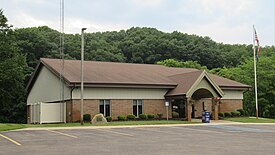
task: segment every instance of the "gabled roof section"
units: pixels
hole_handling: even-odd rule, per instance
[[[204,71],[199,70],[198,71],[187,73],[185,73],[169,76],[170,80],[171,78],[174,82],[178,83],[177,87],[172,90],[171,90],[165,95],[168,96],[172,96],[183,95],[187,94],[187,93],[191,88],[195,82],[199,77],[202,73]]]
[[[203,72],[197,69],[189,68],[185,68],[167,67],[162,65],[148,64],[141,64],[125,63],[111,62],[89,61],[84,61],[84,83],[85,87],[128,87],[130,86],[134,88],[142,87],[165,88],[176,88],[168,93],[174,94],[178,94],[179,90],[181,90],[181,93],[186,93],[192,86]],[[80,60],[64,60],[64,73],[63,77],[65,82],[68,86],[76,87],[80,86]],[[32,87],[42,67],[45,67],[58,77],[60,76],[61,68],[61,59],[55,59],[41,58],[39,63],[34,72],[27,86],[28,93]],[[238,82],[214,75],[205,73],[207,77],[213,81],[218,86],[223,89],[238,89],[242,90],[250,88],[252,86],[245,85]]]
[[[178,83],[178,86],[172,90],[167,93],[166,96],[173,96],[184,95],[189,96],[191,97],[193,93],[199,84],[202,80],[202,79],[206,78],[206,79],[220,97],[224,96],[223,95],[223,91],[220,88],[210,77],[206,71],[197,71],[195,72],[187,73],[170,76],[171,79]]]

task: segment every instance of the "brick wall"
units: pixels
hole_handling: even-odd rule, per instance
[[[133,100],[110,100],[110,106],[111,110],[110,113],[113,119],[117,119],[117,116],[121,115],[125,115],[126,116],[130,114],[133,114]],[[149,100],[143,100],[143,114],[157,114],[162,113],[164,118],[165,116],[166,118],[166,112],[164,102],[164,100],[155,100],[151,99]],[[75,122],[80,121],[80,100],[73,100],[72,102],[67,105],[67,121],[70,122]],[[84,100],[83,106],[84,114],[91,114],[92,118],[95,114],[99,113],[99,100]],[[171,104],[169,107],[169,117],[171,117]],[[69,110],[70,112],[70,107],[72,108],[71,115],[70,117],[68,114]]]
[[[120,115],[124,115],[126,116],[130,114],[133,114],[133,100],[111,100],[110,99],[111,115],[113,119],[118,119],[116,118]]]
[[[98,102],[99,104],[98,100],[84,100],[83,105],[83,114],[91,114],[91,118],[92,117],[98,113],[99,113],[99,107]],[[72,117],[71,121],[74,122],[80,121],[80,106],[81,100],[73,100],[72,103],[72,111],[71,115]]]
[[[200,117],[202,116],[203,106],[203,101],[204,103],[204,108],[205,110],[211,112],[212,114],[212,99],[199,99],[201,100],[196,100],[194,104],[195,104],[195,118]]]
[[[221,101],[220,108],[220,112],[230,112],[234,111],[238,109],[242,109],[243,107],[243,101],[240,99],[222,99]]]
[[[143,113],[146,114],[163,114],[164,119],[166,117],[166,113],[165,100],[143,100]],[[169,118],[173,117],[172,116],[171,111],[172,113],[172,109],[170,104],[168,111]]]

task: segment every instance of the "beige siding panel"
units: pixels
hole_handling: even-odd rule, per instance
[[[32,88],[28,96],[27,100],[27,104],[30,105],[34,103],[43,102],[52,102],[59,101],[60,99],[60,81],[58,77],[56,76],[49,70],[44,66],[43,66]],[[70,88],[65,85],[64,92],[64,99],[70,99]]]
[[[164,96],[168,90],[166,89],[154,89],[136,88],[85,88],[84,93],[84,99],[164,99]],[[80,89],[74,89],[72,95],[72,99],[80,99]]]
[[[225,95],[221,98],[224,99],[243,99],[243,91],[239,90],[223,90],[224,94]]]

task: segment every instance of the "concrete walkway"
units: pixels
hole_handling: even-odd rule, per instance
[[[62,127],[38,127],[26,128],[14,130],[12,131],[16,131],[35,130],[62,130],[66,129],[70,130],[77,129],[89,129],[114,128],[141,128],[152,127],[156,127],[175,126],[198,126],[217,125],[243,125],[247,124],[254,125],[274,125],[275,123],[247,123],[235,122],[223,120],[211,120],[210,123],[200,123],[199,122],[201,122],[201,119],[192,119],[192,122],[198,122],[198,123],[199,124],[167,124],[149,125],[131,125],[113,126],[80,126]]]

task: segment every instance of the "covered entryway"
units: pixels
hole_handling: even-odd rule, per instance
[[[218,105],[219,99],[223,96],[223,92],[215,82],[211,79],[206,71],[199,71],[197,72],[187,73],[181,74],[171,77],[175,81],[180,84],[177,87],[166,94],[166,99],[171,102],[172,107],[172,111],[178,112],[179,116],[186,118],[190,122],[192,118],[196,118],[201,117],[202,111],[207,111],[211,112],[213,119],[218,120]],[[180,105],[184,105],[185,106],[180,108]],[[185,111],[180,113],[180,110]]]

